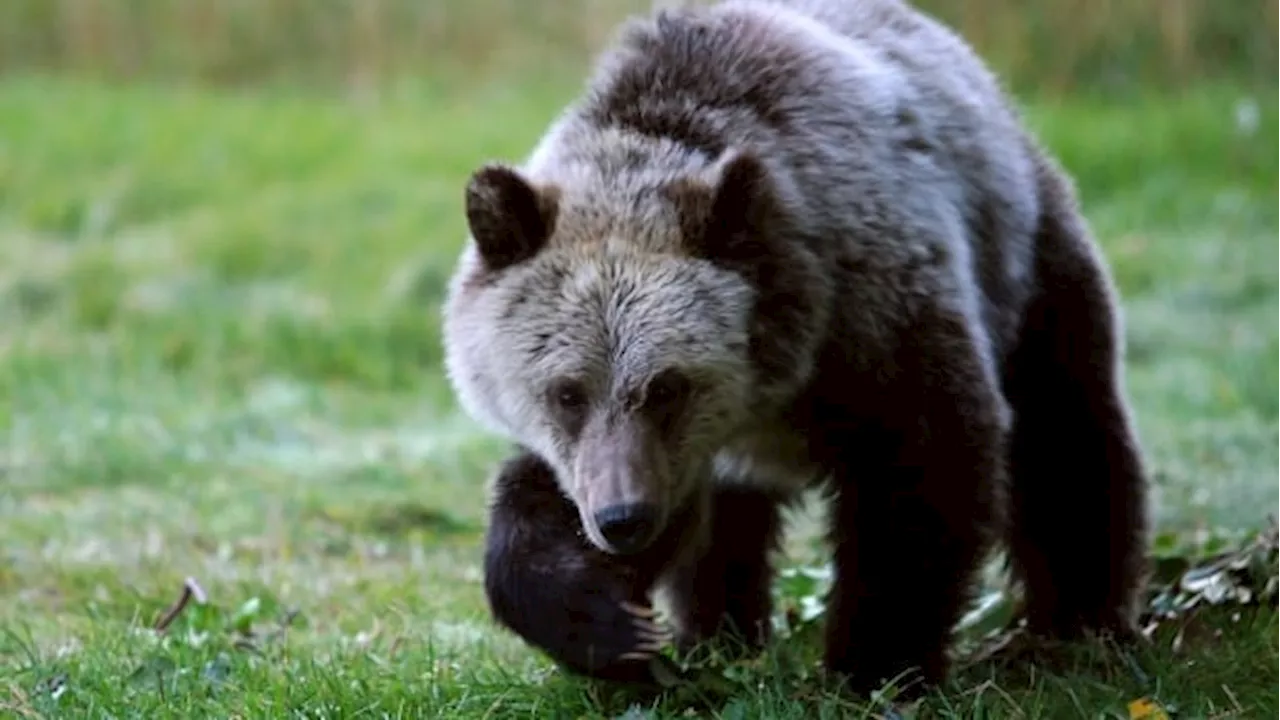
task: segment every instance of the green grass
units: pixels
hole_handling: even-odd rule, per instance
[[[0,81],[0,597],[0,713],[28,717],[595,717],[621,714],[631,697],[566,677],[487,618],[479,572],[485,481],[504,447],[459,415],[441,373],[438,328],[439,299],[464,231],[459,201],[466,174],[485,158],[522,156],[575,84],[489,86],[462,96],[408,87],[373,106],[303,95],[232,94],[138,85],[111,88],[37,76]],[[1237,92],[1208,87],[1173,98],[1138,98],[1123,106],[1070,102],[1029,107],[1029,120],[1075,174],[1125,298],[1130,352],[1129,385],[1157,485],[1157,520],[1167,537],[1192,539],[1214,530],[1245,535],[1277,508],[1277,122],[1275,93],[1254,98],[1262,118],[1253,133],[1237,126]],[[1082,650],[1060,667],[980,664],[964,671],[926,706],[942,717],[1124,717],[1126,701],[1150,694],[1194,717],[1274,717],[1278,619],[1272,609],[1213,619],[1223,637],[1188,641],[1179,654],[1163,641],[1137,658],[1145,675]],[[811,672],[812,643],[799,642],[725,673],[702,701],[688,688],[659,701],[654,716],[673,717],[695,707],[715,717],[841,717],[863,713]],[[208,603],[183,613],[162,638],[147,630],[191,576],[208,592]],[[252,651],[236,648],[226,626],[280,631]],[[803,523],[790,560],[813,562]]]

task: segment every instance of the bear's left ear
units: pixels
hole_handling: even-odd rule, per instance
[[[728,262],[749,260],[760,252],[759,244],[764,240],[765,224],[776,210],[777,194],[769,169],[757,156],[748,152],[734,152],[709,173],[711,179],[695,178],[683,179],[667,187],[667,195],[674,203],[680,216],[685,244],[693,255],[707,260]]]
[[[515,169],[504,164],[492,163],[485,165],[473,173],[466,187],[465,202],[467,222],[482,259],[489,270],[497,271],[531,258],[543,247],[550,235],[554,224],[557,204],[555,191],[537,189]]]

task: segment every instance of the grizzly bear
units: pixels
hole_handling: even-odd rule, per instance
[[[1123,340],[1113,281],[1079,209],[1072,183],[1024,125],[992,74],[959,36],[900,0],[726,0],[716,5],[657,11],[628,21],[601,56],[581,98],[558,116],[523,164],[489,163],[474,172],[464,192],[469,236],[445,299],[443,326],[447,373],[465,411],[518,447],[495,481],[485,559],[485,588],[495,619],[572,670],[601,677],[631,677],[668,639],[650,607],[654,590],[666,591],[679,645],[732,634],[756,650],[770,639],[772,560],[781,532],[780,510],[811,487],[828,493],[835,578],[827,606],[824,665],[861,692],[910,672],[930,686],[947,676],[949,639],[982,562],[998,540],[1005,542],[1031,631],[1067,638],[1094,631],[1132,637],[1145,571],[1147,479],[1122,380]]]

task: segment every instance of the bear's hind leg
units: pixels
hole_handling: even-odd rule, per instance
[[[1120,325],[1107,273],[1078,216],[1065,204],[1061,181],[1047,173],[1041,180],[1058,184],[1060,191],[1051,194],[1038,239],[1040,288],[1029,309],[1019,343],[1010,361],[1005,390],[1016,415],[1009,460],[1012,478],[1009,546],[1013,569],[1025,592],[1027,621],[1032,632],[1065,638],[1078,636],[1086,629],[1133,635],[1145,568],[1146,479],[1137,439],[1123,394]]]
[[[647,596],[666,558],[615,558],[594,548],[584,536],[576,508],[560,491],[551,468],[532,453],[522,450],[503,465],[494,484],[484,558],[484,581],[486,597],[495,620],[573,672],[606,679],[645,682],[651,678],[647,663],[669,639],[669,633],[658,625]]]
[[[963,318],[935,310],[905,335],[909,340],[895,363],[897,371],[876,403],[885,409],[864,437],[828,437],[825,444],[840,453],[833,478],[836,495],[831,526],[836,576],[828,607],[825,667],[847,676],[854,692],[866,693],[891,680],[907,696],[944,680],[949,665],[947,653],[953,628],[969,599],[975,573],[998,534],[1004,471],[1007,412],[995,382],[980,360],[978,343]]]
[[[779,499],[768,493],[742,484],[714,488],[711,501],[711,526],[709,540],[692,558],[674,567],[666,582],[681,648],[689,650],[698,642],[715,638],[730,638],[749,651],[759,650],[770,638],[772,601],[770,593],[773,571],[769,554],[778,547],[781,531]]]

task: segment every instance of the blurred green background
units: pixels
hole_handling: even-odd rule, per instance
[[[270,81],[329,84],[378,83],[397,77],[437,76],[461,69],[471,79],[577,60],[600,45],[623,13],[646,9],[654,3],[640,0],[220,0],[10,0],[0,7],[0,70],[35,68],[66,70],[113,78],[159,77],[241,85]],[[924,0],[916,4],[957,28],[990,60],[1016,92],[1066,93],[1097,89],[1130,91],[1180,87],[1206,79],[1225,78],[1275,85],[1277,1],[1271,0]]]
[[[650,6],[641,0],[184,0],[8,0],[0,9],[0,70],[35,68],[66,70],[113,78],[165,77],[244,85],[265,81],[324,83],[380,82],[395,77],[441,74],[462,67],[470,77],[579,58],[603,41],[621,14]],[[1226,77],[1261,82],[1273,81],[1280,62],[1280,4],[1273,0],[922,0],[918,5],[961,30],[1019,92],[1069,92],[1182,86],[1205,79]]]

